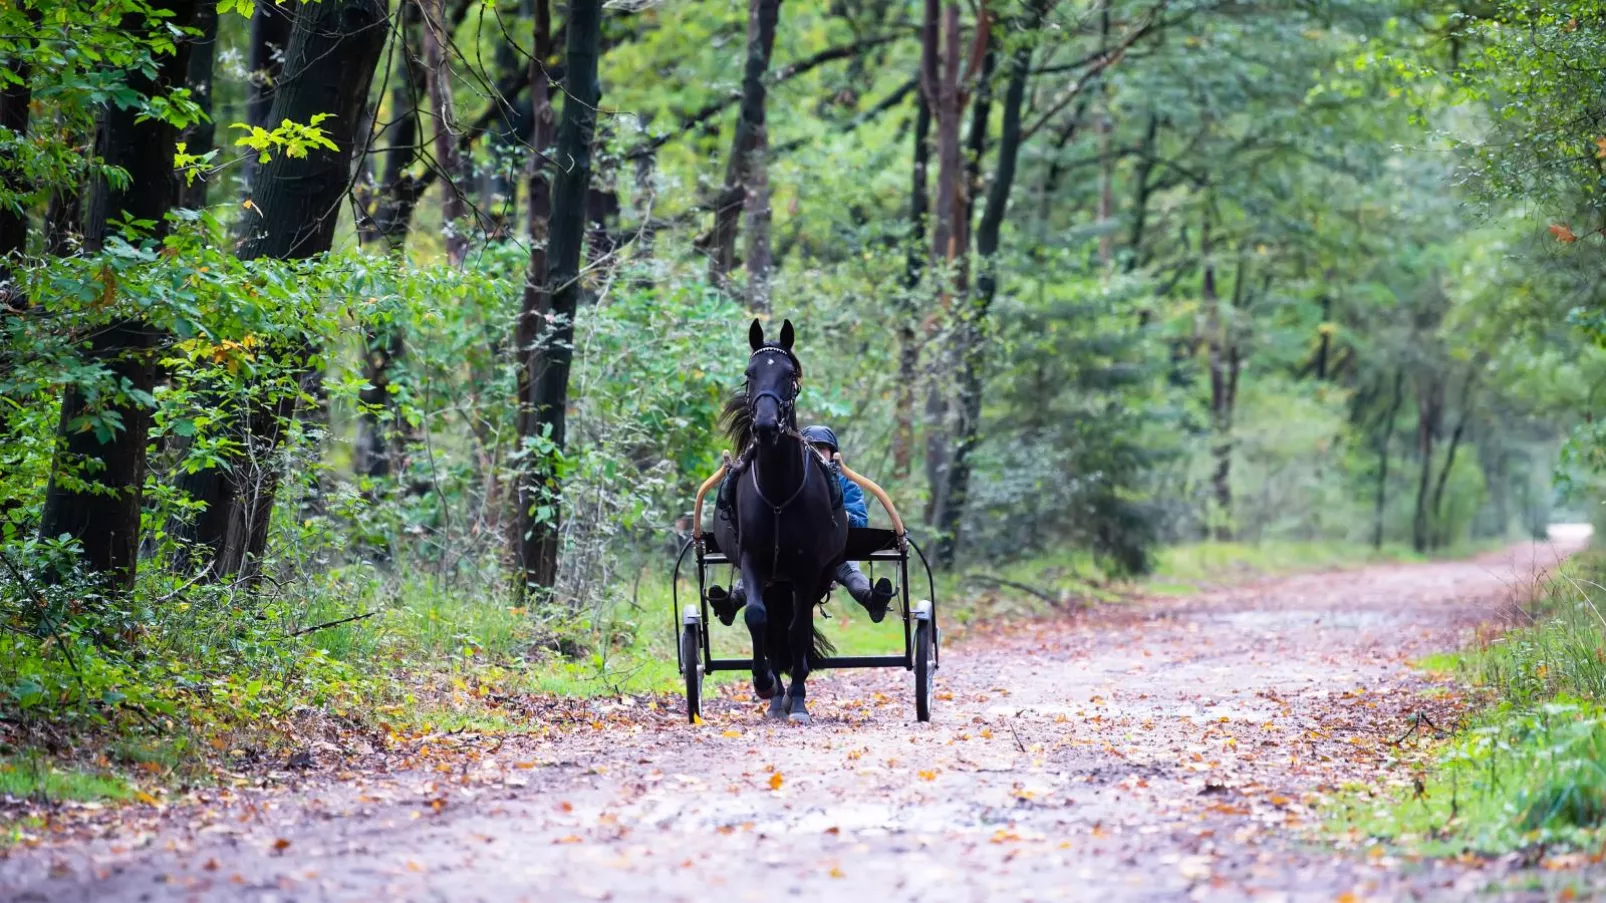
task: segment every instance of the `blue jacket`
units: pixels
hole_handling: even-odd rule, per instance
[[[866,499],[862,490],[857,484],[843,475],[839,475],[839,480],[841,485],[845,510],[850,527],[864,527],[868,525],[868,516]]]

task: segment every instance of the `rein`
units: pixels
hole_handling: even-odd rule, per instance
[[[778,570],[780,546],[780,519],[782,514],[803,492],[807,486],[811,462],[807,459],[810,452],[809,446],[795,426],[795,402],[801,390],[802,374],[801,363],[791,351],[775,346],[765,346],[752,351],[749,361],[763,354],[783,354],[794,368],[790,397],[784,397],[780,392],[767,388],[755,394],[751,393],[749,382],[748,405],[750,414],[756,419],[756,408],[759,401],[766,397],[775,399],[780,412],[782,434],[799,440],[803,472],[797,488],[783,501],[777,504],[765,495],[759,481],[759,469],[756,440],[749,448],[751,477],[753,488],[760,501],[770,508],[774,517],[773,537],[774,541],[771,575]]]
[[[766,497],[760,485],[758,471],[758,457],[754,456],[751,466],[751,478],[754,490],[760,500],[772,510],[774,516],[772,565],[771,572],[772,577],[778,569],[779,555],[781,542],[780,535],[780,518],[785,509],[800,496],[808,484],[808,476],[811,465],[807,457],[809,453],[808,445],[801,446],[803,473],[798,486],[787,499],[777,504]]]

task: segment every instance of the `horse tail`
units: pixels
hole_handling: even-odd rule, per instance
[[[827,635],[822,630],[816,623],[813,627],[812,645],[810,655],[810,665],[812,670],[820,662],[836,653],[836,648]]]

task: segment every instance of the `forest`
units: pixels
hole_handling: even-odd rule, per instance
[[[743,373],[750,319],[797,324],[802,419],[837,431],[845,462],[887,487],[953,592],[975,594],[1005,577],[1044,598],[1093,597],[1143,579],[1177,550],[1311,547],[1418,560],[1543,536],[1551,522],[1594,520],[1606,446],[1593,406],[1606,371],[1606,298],[1594,267],[1606,234],[1606,13],[1581,0],[966,0],[15,0],[0,8],[0,702],[7,752],[121,733],[197,745],[317,711],[355,713],[458,680],[515,684],[527,668],[568,676],[588,693],[659,687],[668,579],[697,488],[728,450],[714,421]]]

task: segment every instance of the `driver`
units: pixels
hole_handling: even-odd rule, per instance
[[[888,578],[880,578],[873,587],[855,561],[844,561],[835,574],[835,582],[845,588],[849,594],[865,608],[874,623],[881,623],[896,589]],[[728,626],[734,622],[735,613],[746,604],[744,585],[739,577],[728,593],[716,584],[708,588],[708,600],[723,623]],[[837,477],[841,486],[844,508],[850,527],[868,527],[867,504],[861,487],[837,471]],[[803,438],[829,463],[839,451],[837,436],[829,426],[811,425],[801,431]]]

